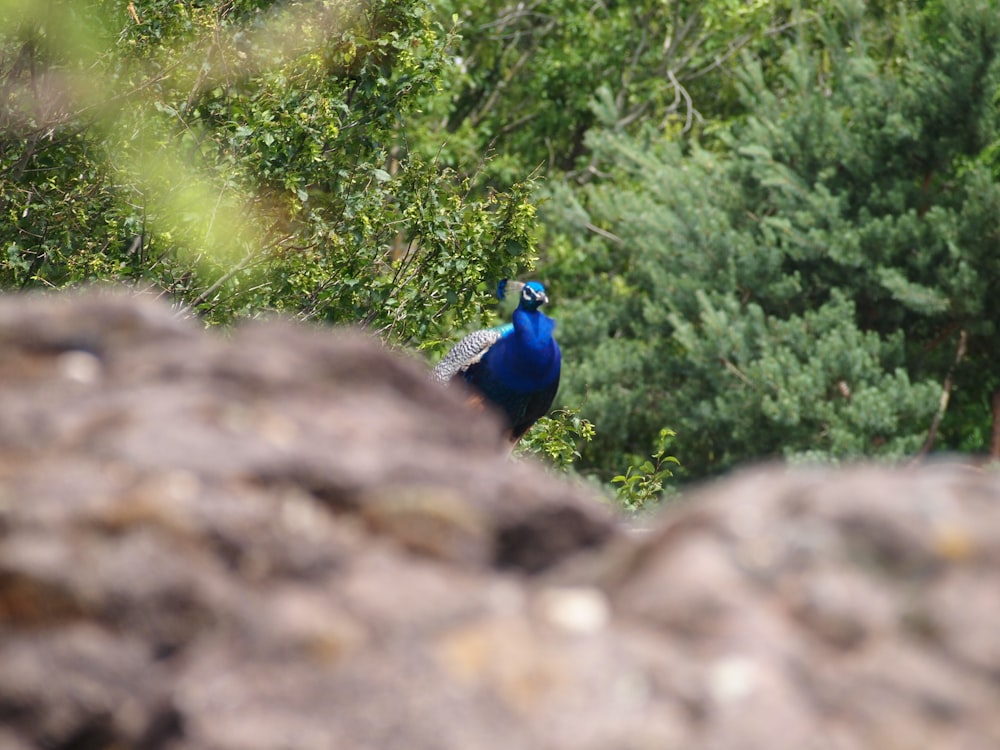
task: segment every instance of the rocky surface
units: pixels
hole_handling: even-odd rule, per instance
[[[93,293],[83,296],[0,298],[0,748],[331,749],[341,750],[644,749],[922,748],[976,750],[1000,747],[1000,478],[987,472],[945,465],[914,470],[751,471],[695,492],[642,536],[622,531],[602,501],[530,464],[508,460],[497,422],[465,411],[459,396],[435,387],[421,364],[388,354],[361,336],[275,322],[253,324],[227,335],[204,332],[151,300]]]

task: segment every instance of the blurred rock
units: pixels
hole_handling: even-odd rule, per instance
[[[990,473],[956,467],[748,472],[694,493],[641,537],[622,532],[601,500],[527,462],[508,460],[497,422],[465,411],[459,397],[430,383],[424,366],[387,353],[362,336],[279,322],[256,323],[230,333],[204,332],[147,298],[91,294],[0,298],[0,748],[79,748],[420,750],[542,748],[549,750],[920,748],[975,750],[1000,747],[1000,480]]]

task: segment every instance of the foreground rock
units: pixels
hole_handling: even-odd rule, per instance
[[[82,297],[0,299],[0,748],[335,748],[339,750],[673,748],[995,748],[1000,744],[1000,483],[993,475],[943,466],[905,474],[867,468],[843,473],[754,472],[702,491],[639,540],[621,533],[600,501],[526,463],[507,461],[497,423],[465,412],[459,398],[432,385],[422,366],[390,356],[363,338],[279,323],[256,324],[228,336],[201,332],[150,301],[94,295]]]

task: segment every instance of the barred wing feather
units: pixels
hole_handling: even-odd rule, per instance
[[[433,378],[439,382],[446,383],[463,371],[480,360],[489,348],[506,335],[513,331],[513,324],[507,324],[502,326],[474,331],[463,338],[438,362],[433,371]]]

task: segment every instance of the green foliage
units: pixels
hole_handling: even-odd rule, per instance
[[[532,263],[534,216],[529,183],[518,181],[505,191],[474,198],[476,176],[459,176],[408,146],[410,115],[439,84],[450,38],[419,0],[321,1],[281,3],[253,0],[192,4],[152,0],[127,6],[114,2],[60,2],[75,24],[59,13],[39,13],[35,4],[4,0],[0,48],[7,104],[0,118],[0,208],[7,219],[1,229],[0,284],[6,287],[62,286],[96,278],[156,284],[212,321],[223,322],[271,309],[336,323],[361,323],[391,341],[436,346],[449,330],[479,318],[495,279],[524,271]]]
[[[560,471],[567,472],[580,457],[579,446],[592,440],[596,431],[594,425],[588,420],[581,417],[579,408],[563,408],[552,412],[549,416],[541,418],[522,439],[517,445],[517,454],[534,456]]]
[[[538,167],[547,173],[568,170],[581,179],[588,178],[590,162],[584,136],[597,122],[593,104],[598,97],[605,102],[604,116],[613,128],[634,130],[646,122],[668,131],[687,132],[703,123],[705,112],[731,112],[738,100],[727,69],[740,50],[752,45],[767,56],[771,38],[785,29],[793,3],[737,0],[684,0],[668,4],[655,0],[595,3],[583,0],[552,0],[526,3],[507,0],[481,0],[459,3],[445,0],[436,4],[441,18],[455,18],[462,38],[448,76],[453,85],[444,88],[431,106],[450,134],[445,156],[454,166],[477,164],[488,149],[499,155],[489,168],[497,183],[505,184]]]
[[[717,129],[717,138],[704,146],[674,142],[651,130],[632,135],[609,129],[592,129],[587,142],[602,178],[584,187],[551,186],[544,214],[550,259],[545,272],[564,293],[560,306],[567,374],[563,398],[587,401],[586,415],[601,428],[584,453],[584,470],[612,471],[616,457],[650,441],[665,422],[686,436],[681,455],[692,476],[708,475],[752,458],[821,455],[838,458],[912,455],[927,439],[947,374],[955,367],[952,407],[937,433],[938,446],[969,446],[988,431],[990,394],[1000,370],[995,339],[1000,317],[995,304],[1000,223],[1000,189],[985,162],[995,141],[1000,83],[1000,21],[989,3],[966,2],[912,11],[902,5],[892,22],[901,32],[891,56],[880,46],[884,32],[858,9],[813,20],[774,67],[746,54],[740,81],[747,114]],[[955,366],[957,340],[964,330],[969,350]],[[973,403],[978,406],[978,428],[969,430]]]
[[[674,475],[668,464],[680,465],[679,459],[668,453],[676,433],[668,428],[662,428],[660,432],[650,460],[633,461],[628,467],[624,475],[614,476],[610,481],[616,486],[616,498],[619,504],[628,511],[634,512],[647,509],[661,499],[664,491],[664,481]]]

